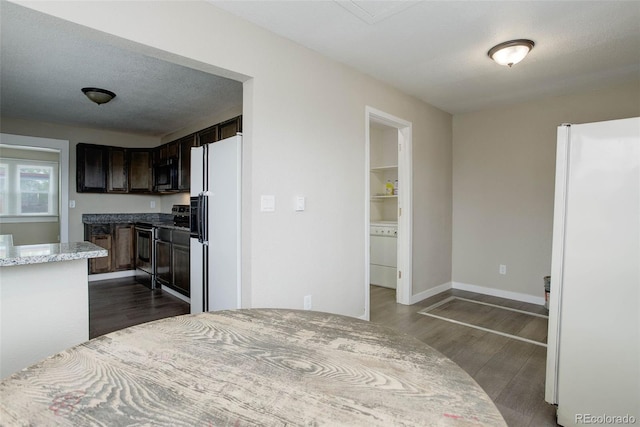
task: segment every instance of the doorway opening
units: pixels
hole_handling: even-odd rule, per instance
[[[412,290],[412,217],[412,123],[367,106],[365,116],[366,161],[365,190],[365,311],[364,319],[370,320],[370,286],[374,285],[395,289],[397,303],[410,305]]]

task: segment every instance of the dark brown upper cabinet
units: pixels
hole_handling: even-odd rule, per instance
[[[79,143],[76,147],[76,186],[77,192],[95,192],[102,193],[107,191],[108,150],[107,146]]]
[[[128,148],[79,143],[76,148],[76,168],[77,172],[76,181],[77,192],[112,193],[154,193],[154,166],[166,163],[171,159],[177,167],[177,191],[185,192],[190,190],[191,148],[197,146],[212,143],[233,136],[242,131],[242,115],[165,144],[155,148]],[[171,191],[176,191],[174,186]]]
[[[108,147],[108,184],[107,191],[111,193],[126,193],[128,190],[128,161],[127,150],[119,147]]]
[[[216,125],[205,129],[197,133],[198,145],[202,146],[203,145],[213,143],[219,140],[218,134],[219,134],[218,126]]]
[[[239,116],[221,123],[218,125],[219,131],[219,140],[225,139],[229,137],[235,136],[237,133],[242,131],[242,116]]]
[[[191,148],[196,146],[197,142],[196,134],[192,134],[183,138],[178,141],[179,152],[178,175],[178,187],[179,191],[186,191],[190,190],[190,182]]]
[[[128,189],[130,193],[151,193],[153,184],[152,175],[152,149],[136,149],[128,149],[129,179],[129,187]]]

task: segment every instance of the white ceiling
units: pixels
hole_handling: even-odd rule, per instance
[[[210,1],[216,6],[338,61],[345,63],[416,97],[453,114],[515,103],[553,95],[568,94],[640,78],[640,1],[329,1]],[[0,111],[4,116],[103,128],[160,136],[242,103],[242,87],[240,83],[138,53],[94,31],[0,0]],[[514,38],[530,38],[537,44],[525,61],[510,69],[493,63],[485,53],[494,45]],[[111,103],[98,106],[87,100],[79,89],[85,86],[105,87],[118,95]]]
[[[617,81],[640,79],[640,1],[323,1],[211,1],[217,6],[282,36],[353,67],[439,108],[454,114],[530,100],[556,94],[565,94],[609,85]],[[487,55],[487,51],[497,43],[520,38],[532,39],[536,45],[527,58],[512,68],[496,65]]]

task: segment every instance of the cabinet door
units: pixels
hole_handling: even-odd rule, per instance
[[[96,192],[101,193],[107,191],[107,147],[105,146],[79,143],[76,147],[76,186],[77,192]]]
[[[163,144],[155,150],[157,153],[157,157],[156,161],[161,163],[165,162],[168,158],[168,144]]]
[[[172,282],[171,259],[171,242],[156,240],[155,247],[155,252],[156,262],[155,266],[156,280],[163,285],[170,285]]]
[[[179,148],[180,140],[176,141],[174,141],[167,144],[167,155],[169,159],[177,159],[179,155]]]
[[[126,151],[124,148],[114,147],[108,147],[108,186],[107,191],[111,193],[126,193],[128,190],[128,180],[127,182],[128,172]]]
[[[114,239],[113,242],[113,271],[130,270],[135,269],[134,234],[134,226],[131,224],[115,224],[113,232]]]
[[[224,122],[223,122],[218,125],[219,129],[219,139],[221,140],[233,136],[237,133],[242,131],[242,115],[235,118]]]
[[[200,146],[211,143],[215,142],[219,140],[218,135],[218,126],[216,125],[203,130],[198,133],[198,145]]]
[[[172,244],[172,255],[173,285],[175,289],[185,296],[190,296],[190,261],[189,254],[190,250],[188,246],[183,246]]]
[[[107,273],[112,271],[112,237],[110,224],[92,224],[85,227],[85,239],[107,250],[109,254],[105,257],[97,258],[93,258],[89,260],[89,274]]]
[[[129,192],[151,192],[152,188],[152,172],[151,167],[152,151],[148,149],[128,149],[129,171]]]
[[[193,134],[180,140],[179,149],[179,155],[178,186],[179,191],[188,191],[190,188],[190,172],[191,150],[196,144],[196,135]]]

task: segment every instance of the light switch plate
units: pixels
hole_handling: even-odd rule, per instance
[[[275,196],[271,195],[262,195],[261,198],[260,208],[261,212],[274,212],[275,210]]]
[[[303,196],[298,196],[296,197],[295,206],[295,211],[304,211],[305,209],[305,197]]]

